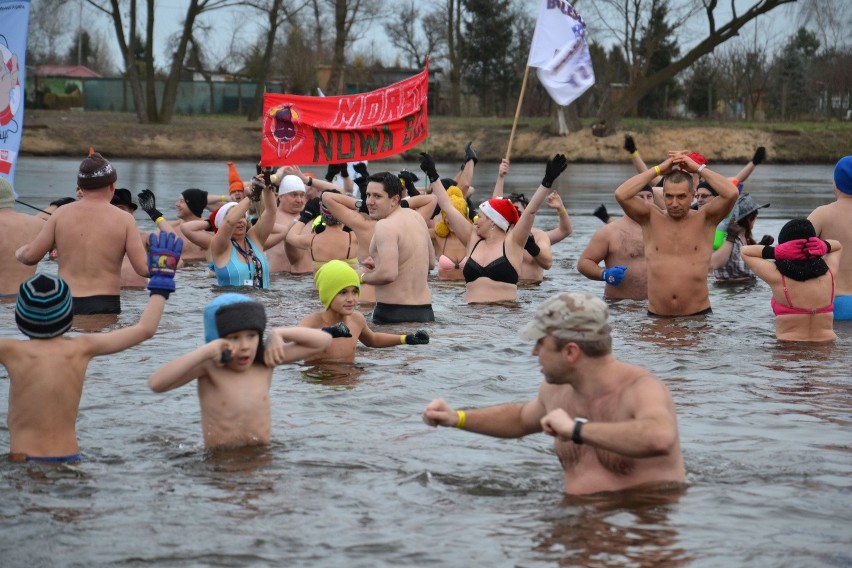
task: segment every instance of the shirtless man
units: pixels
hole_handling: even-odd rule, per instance
[[[633,299],[642,300],[647,299],[647,274],[642,229],[640,225],[628,216],[624,216],[610,222],[596,231],[577,261],[577,270],[591,280],[601,280],[605,282],[604,297],[610,299]],[[653,195],[650,186],[646,186],[637,194],[637,198],[653,204]],[[604,268],[600,267],[600,261],[604,261]]]
[[[77,181],[81,194],[80,200],[55,210],[36,238],[16,251],[17,260],[28,265],[34,265],[56,246],[59,264],[58,275],[68,283],[72,293],[75,314],[120,314],[120,287],[121,265],[125,253],[136,272],[141,276],[149,276],[146,253],[133,217],[129,214],[111,205],[117,174],[113,166],[98,153],[93,153],[80,164]]]
[[[629,179],[616,189],[615,197],[627,215],[641,225],[647,266],[648,313],[652,315],[667,316],[689,316],[710,313],[711,309],[707,283],[707,277],[716,226],[733,208],[738,197],[737,188],[722,175],[712,171],[704,164],[699,166],[686,151],[670,151],[669,156],[663,163]],[[648,184],[659,175],[667,175],[662,191],[666,210],[660,210],[652,204],[633,198]],[[700,210],[692,210],[690,206],[694,198],[693,173],[707,180],[719,195]]]
[[[834,169],[834,191],[836,198],[835,202],[816,208],[808,217],[820,238],[837,240],[845,247],[852,246],[852,225],[848,222],[852,217],[852,155],[841,158]],[[840,265],[839,270],[835,275],[834,320],[852,320],[852,254],[843,253],[840,258]]]
[[[370,256],[363,260],[363,268],[358,269],[361,282],[375,285],[376,303],[372,318],[374,323],[390,323],[435,321],[431,303],[431,292],[427,283],[428,272],[434,267],[435,259],[433,246],[425,220],[415,211],[400,206],[403,188],[397,176],[388,172],[382,172],[369,176],[366,202],[369,218],[377,220],[369,250]],[[334,194],[324,193],[324,197]]]
[[[540,306],[533,320],[520,331],[524,339],[536,341],[533,353],[537,357],[545,380],[540,385],[537,398],[526,402],[504,404],[480,409],[454,410],[439,398],[430,402],[422,414],[427,425],[453,427],[500,438],[517,438],[542,431],[554,437],[555,450],[564,471],[565,493],[576,495],[623,490],[639,486],[681,484],[685,481],[685,469],[681,453],[674,402],[664,383],[645,369],[616,360],[612,353],[612,340],[607,307],[603,301],[588,294],[563,292],[551,297]]]
[[[7,296],[15,296],[21,283],[35,274],[37,265],[24,265],[14,260],[15,252],[19,247],[33,240],[45,225],[45,221],[38,217],[18,212],[14,208],[15,195],[11,184],[4,178],[0,178],[0,229],[4,237],[0,240],[0,297]]]
[[[298,176],[289,174],[282,177],[279,187],[278,198],[278,208],[276,214],[276,232],[281,231],[285,235],[298,220],[305,203],[306,189],[305,185]],[[313,265],[308,251],[289,244],[282,238],[280,242],[265,250],[271,273],[282,272],[289,272],[295,274],[313,273]]]

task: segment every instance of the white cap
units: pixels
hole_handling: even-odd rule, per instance
[[[295,175],[286,175],[282,180],[279,187],[279,194],[284,194],[299,191],[303,192],[306,191],[305,185],[299,177]]]

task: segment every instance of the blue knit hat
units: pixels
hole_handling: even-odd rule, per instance
[[[21,332],[34,339],[48,339],[61,335],[70,329],[73,320],[72,297],[70,289],[64,280],[54,276],[39,273],[20,284],[15,311],[15,317],[16,323]]]
[[[218,296],[205,307],[204,318],[205,342],[209,342],[234,332],[250,329],[255,330],[262,336],[266,326],[266,315],[263,305],[242,294],[232,293],[228,293]]]
[[[837,162],[834,172],[834,183],[838,190],[846,194],[852,194],[852,156],[845,156]]]

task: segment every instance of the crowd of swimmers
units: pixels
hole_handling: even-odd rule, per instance
[[[469,142],[455,177],[441,177],[431,156],[421,152],[419,165],[426,189],[417,190],[418,175],[410,171],[369,173],[366,163],[331,165],[322,179],[295,166],[261,168],[246,182],[229,162],[227,193],[216,194],[195,188],[183,190],[176,204],[177,220],[166,220],[150,190],[139,192],[136,205],[128,188],[117,188],[118,171],[94,150],[79,165],[76,197],[58,199],[37,216],[15,212],[13,187],[0,177],[0,224],[7,236],[0,247],[0,294],[15,298],[15,323],[28,340],[0,339],[0,361],[9,375],[8,420],[11,460],[52,463],[80,461],[76,422],[88,361],[135,346],[154,335],[183,263],[204,262],[223,291],[203,309],[205,344],[157,368],[147,382],[158,393],[197,381],[204,445],[211,449],[268,443],[271,435],[270,384],[275,366],[296,361],[354,361],[360,343],[371,348],[429,344],[429,334],[423,329],[402,333],[370,328],[434,321],[429,272],[444,280],[464,281],[464,301],[473,305],[516,301],[519,281],[540,282],[553,262],[552,247],[572,234],[570,215],[553,185],[568,165],[561,153],[546,161],[541,182],[531,195],[502,193],[510,162],[502,161],[491,198],[475,206],[471,200],[477,155]],[[675,150],[649,169],[628,135],[624,143],[638,172],[614,191],[624,216],[613,220],[602,206],[593,213],[605,223],[592,237],[576,262],[579,273],[603,283],[603,298],[647,300],[648,314],[657,317],[700,317],[711,312],[708,282],[731,284],[763,279],[770,285],[778,340],[820,342],[834,340],[833,319],[852,319],[852,262],[841,253],[852,237],[852,156],[841,158],[834,170],[835,201],[783,226],[774,247],[771,235],[756,243],[752,231],[761,205],[743,190],[743,183],[767,155],[762,147],[734,179],[715,172],[702,154]],[[614,358],[607,302],[590,294],[564,291],[545,300],[520,335],[533,343],[544,380],[532,400],[483,408],[454,409],[442,399],[432,400],[423,412],[423,422],[500,437],[520,437],[541,431],[553,437],[568,494],[585,494],[686,481],[673,399],[662,381],[646,370]],[[270,273],[312,274],[321,308],[292,327],[268,329],[265,306],[238,290],[270,287]],[[102,333],[67,335],[75,316],[121,313],[121,287],[146,287],[151,297],[136,324]],[[547,230],[532,226],[543,205],[555,209],[559,225]],[[158,227],[156,232],[140,232],[132,215],[140,207]],[[46,258],[58,262],[57,277],[36,269]]]

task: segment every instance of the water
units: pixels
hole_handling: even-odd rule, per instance
[[[146,378],[161,363],[202,344],[201,308],[217,293],[201,268],[182,271],[156,337],[136,348],[91,362],[81,404],[77,433],[85,459],[80,465],[58,468],[0,461],[0,546],[4,566],[460,566],[475,563],[487,566],[850,566],[852,559],[850,530],[850,379],[852,324],[836,321],[837,344],[793,347],[775,342],[769,288],[761,282],[742,288],[711,288],[712,316],[689,322],[647,318],[643,301],[613,304],[614,354],[623,360],[643,365],[665,381],[675,398],[689,487],[683,494],[567,498],[562,493],[562,475],[548,437],[542,434],[519,440],[498,440],[450,429],[431,430],[419,420],[424,405],[439,395],[460,408],[531,399],[541,379],[529,345],[516,332],[543,299],[564,288],[602,294],[602,286],[577,274],[574,261],[600,222],[589,214],[600,202],[619,215],[611,190],[631,173],[628,166],[572,165],[557,183],[574,222],[574,235],[554,247],[555,265],[541,285],[520,290],[517,306],[464,306],[462,284],[432,281],[436,322],[425,325],[433,339],[429,345],[359,350],[356,366],[283,366],[276,369],[271,393],[274,442],[270,447],[209,456],[202,450],[197,395],[192,385],[161,395],[147,389]],[[759,214],[755,234],[776,234],[783,223],[831,200],[831,166],[761,166],[746,185],[758,203],[773,203]],[[151,186],[167,213],[180,190],[192,186],[224,189],[227,171],[224,163],[117,162],[121,184],[137,191]],[[41,207],[73,186],[78,160],[22,159],[16,171],[21,200]],[[257,294],[266,305],[271,325],[291,325],[320,307],[307,277],[275,276],[271,290]],[[532,190],[542,175],[544,166],[515,165],[505,191]],[[126,290],[118,326],[133,324],[147,299],[145,292]],[[0,304],[0,336],[18,338],[11,303]],[[486,197],[497,165],[479,164],[477,198]],[[536,221],[543,229],[555,226],[556,218],[549,209]],[[401,333],[415,330],[414,325],[376,327]],[[0,447],[8,448],[8,431],[0,428]],[[245,176],[254,170],[252,164],[237,164]],[[720,166],[725,175],[736,174],[737,166]],[[441,163],[438,171],[451,172],[458,166]],[[1,402],[0,415],[5,426],[6,402]],[[142,227],[152,223],[137,211]]]

